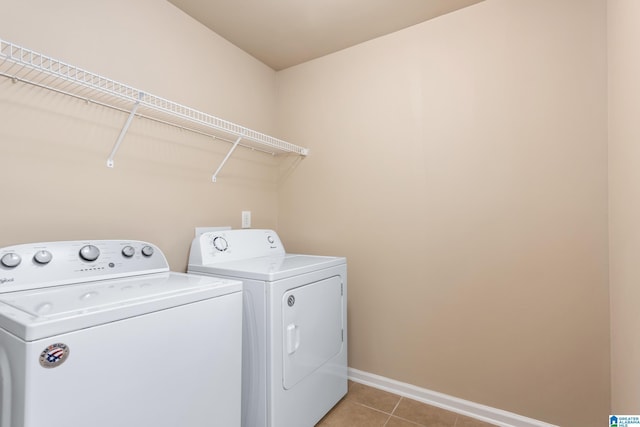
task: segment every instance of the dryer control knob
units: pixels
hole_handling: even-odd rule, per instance
[[[122,250],[122,255],[128,258],[132,258],[135,253],[135,249],[131,246],[127,245],[129,246],[125,246]]]
[[[37,252],[36,253],[33,258],[34,261],[39,264],[44,265],[48,264],[52,259],[52,255],[49,251],[45,250],[41,250]]]
[[[153,247],[146,245],[148,246],[144,246],[141,251],[144,256],[149,257],[153,255],[154,251]]]
[[[79,254],[80,258],[86,261],[94,261],[99,257],[100,253],[100,251],[96,246],[92,245],[85,245],[80,249]]]
[[[228,248],[228,243],[225,238],[218,236],[219,237],[215,237],[213,241],[213,245],[217,250],[222,252],[227,250]]]
[[[15,267],[19,265],[21,261],[21,257],[18,254],[14,253],[8,253],[6,254],[0,258],[0,263],[4,266],[10,268],[11,268]]]

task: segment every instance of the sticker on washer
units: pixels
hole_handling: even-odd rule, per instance
[[[66,345],[61,343],[57,343],[49,346],[41,352],[39,359],[41,366],[45,368],[53,368],[58,366],[62,364],[67,358],[69,354],[69,347]]]

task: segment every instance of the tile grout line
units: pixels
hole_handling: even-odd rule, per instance
[[[391,413],[384,411],[380,409],[374,408],[376,407],[369,406],[363,403],[357,402],[352,402],[354,403],[365,408],[370,409],[383,414],[391,416]]]
[[[392,416],[391,413],[386,412],[382,410],[369,406],[363,403],[357,402],[352,402],[355,403],[355,404],[374,411],[378,412],[382,414],[387,415],[387,419],[386,420],[382,427],[388,426],[387,425],[390,420]]]
[[[391,416],[392,415],[396,412],[395,411],[398,407],[403,398],[401,395],[400,398],[396,404],[391,412]]]
[[[388,418],[383,427],[386,427],[391,418],[394,417],[414,425],[417,427],[424,427],[420,424],[414,421],[395,415],[393,415],[404,397],[400,396],[400,398],[392,410]],[[456,426],[451,426],[454,427]]]
[[[354,400],[353,403],[354,403],[361,406],[387,415],[392,416],[399,404],[403,397],[402,396],[398,396],[399,398],[398,402],[394,405],[393,409],[389,412],[386,411],[372,406],[370,406],[364,403],[360,402]]]
[[[407,419],[399,416],[393,415],[389,417],[389,421],[391,417],[404,421],[417,427],[427,427],[424,425],[419,423],[412,420]],[[455,426],[450,426],[453,427]]]

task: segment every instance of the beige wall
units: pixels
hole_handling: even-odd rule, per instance
[[[640,414],[640,341],[639,337],[640,325],[640,249],[640,144],[640,127],[638,116],[640,109],[640,86],[638,78],[640,74],[640,2],[633,0],[608,0],[609,103],[609,171],[610,250],[611,335],[612,349],[612,413]]]
[[[271,156],[239,149],[222,172],[216,185],[211,182],[211,176],[231,145],[145,120],[135,120],[115,158],[115,169],[106,168],[106,160],[126,119],[125,114],[0,78],[0,171],[2,195],[0,246],[33,241],[104,238],[149,240],[159,245],[168,255],[172,268],[184,271],[194,225],[231,225],[239,228],[241,210],[252,210],[254,227],[275,227],[277,218],[277,164]],[[71,0],[56,2],[38,0],[23,2],[0,0],[0,37],[7,40],[149,92],[266,133],[273,133],[275,121],[275,72],[188,17],[168,2],[151,0],[90,2]]]
[[[605,0],[488,0],[469,8],[278,73],[279,117],[284,137],[308,145],[312,153],[281,181],[278,228],[290,251],[346,255],[349,267],[350,367],[563,426],[599,426],[608,418],[610,398],[607,232],[606,7]]]

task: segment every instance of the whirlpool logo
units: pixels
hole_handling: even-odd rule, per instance
[[[15,281],[14,280],[14,278],[0,278],[0,285],[4,285],[6,283]]]

